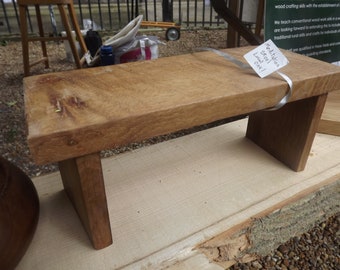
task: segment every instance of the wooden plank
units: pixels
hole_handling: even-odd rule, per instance
[[[141,26],[149,27],[153,27],[168,28],[172,27],[179,28],[180,28],[180,25],[175,24],[177,23],[171,22],[166,22],[150,21],[142,21],[141,24]]]
[[[64,187],[80,218],[93,244],[94,248],[99,249],[106,247],[112,244],[112,239],[107,204],[100,157],[99,153],[59,162],[60,172]]]
[[[323,221],[333,215],[337,214],[339,209],[337,203],[340,199],[340,173],[319,184],[312,186],[277,204],[270,207],[232,228],[200,244],[195,248],[206,255],[209,260],[226,269],[238,262],[245,263],[255,260],[259,256],[266,256],[280,245],[291,239],[291,237],[297,236],[307,231],[317,223]],[[279,236],[277,233],[278,229],[280,232]]]
[[[294,170],[299,171],[304,169],[307,161],[325,103],[327,98],[327,94],[319,96],[313,97],[289,103],[279,110],[275,111],[266,111],[256,112],[250,115],[248,125],[246,136],[274,156]]]
[[[88,270],[93,269],[137,269],[160,270],[179,261],[187,261],[187,269],[209,269],[209,261],[203,262],[202,255],[199,262],[194,262],[190,259],[198,252],[192,249],[199,244],[226,231],[265,210],[314,186],[322,186],[340,172],[340,137],[321,134],[316,135],[307,167],[303,172],[295,173],[244,137],[248,120],[242,120],[122,154],[102,160],[109,214],[112,218],[110,222],[114,241],[113,245],[101,250],[95,251],[90,247],[88,238],[72,206],[64,192],[59,173],[50,174],[32,179],[39,193],[41,208],[40,221],[31,245],[17,269],[55,270],[60,269]]]
[[[24,79],[26,115],[28,126],[28,142],[33,156],[37,163],[47,163],[84,155],[136,141],[225,118],[260,110],[274,106],[287,92],[287,84],[278,76],[273,75],[265,79],[260,79],[251,72],[241,70],[223,58],[211,52],[202,52],[142,62],[129,63],[120,65],[70,71],[29,77]],[[282,69],[294,81],[294,91],[290,101],[300,100],[304,98],[323,94],[340,88],[340,71],[336,66],[289,52],[285,52],[291,64]],[[237,48],[225,50],[239,59],[251,48]]]
[[[339,136],[340,136],[340,90],[332,92],[328,95],[328,97],[326,103],[325,108],[320,121],[318,129],[318,132],[328,134]]]

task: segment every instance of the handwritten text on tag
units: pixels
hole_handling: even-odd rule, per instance
[[[284,56],[277,46],[270,40],[268,40],[263,44],[244,55],[244,57],[257,74],[262,78],[263,78],[275,72],[289,63],[288,59]]]

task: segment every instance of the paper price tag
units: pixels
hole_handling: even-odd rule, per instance
[[[287,59],[279,49],[272,41],[273,40],[268,40],[263,44],[244,55],[244,57],[257,74],[262,78],[263,78],[275,72],[283,67],[289,63],[288,59]]]

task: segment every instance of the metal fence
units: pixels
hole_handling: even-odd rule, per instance
[[[89,22],[99,29],[104,30],[116,30],[120,29],[136,16],[142,14],[147,21],[172,21],[181,24],[182,28],[189,28],[194,27],[198,28],[211,27],[224,27],[224,21],[219,18],[211,5],[209,0],[74,0],[75,7],[80,27]],[[15,0],[1,0],[0,19],[0,35],[15,35],[20,33],[19,26],[20,25],[18,8]],[[53,33],[62,31],[61,26],[60,19],[58,11],[54,12],[54,6],[42,6],[41,11],[43,18],[43,22],[47,32]],[[38,31],[36,24],[34,7],[29,7],[28,11],[29,17],[28,23],[30,32],[34,33]]]

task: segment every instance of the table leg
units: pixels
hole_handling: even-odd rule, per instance
[[[64,187],[77,212],[90,238],[95,249],[101,249],[112,244],[112,238],[105,191],[100,157],[99,153],[96,153],[59,162],[59,167]]]
[[[318,126],[319,121],[327,98],[327,94],[317,96],[289,103],[277,111],[263,111],[252,113],[249,118],[246,136],[272,155],[287,165],[292,169],[296,171],[300,171],[304,170]]]

